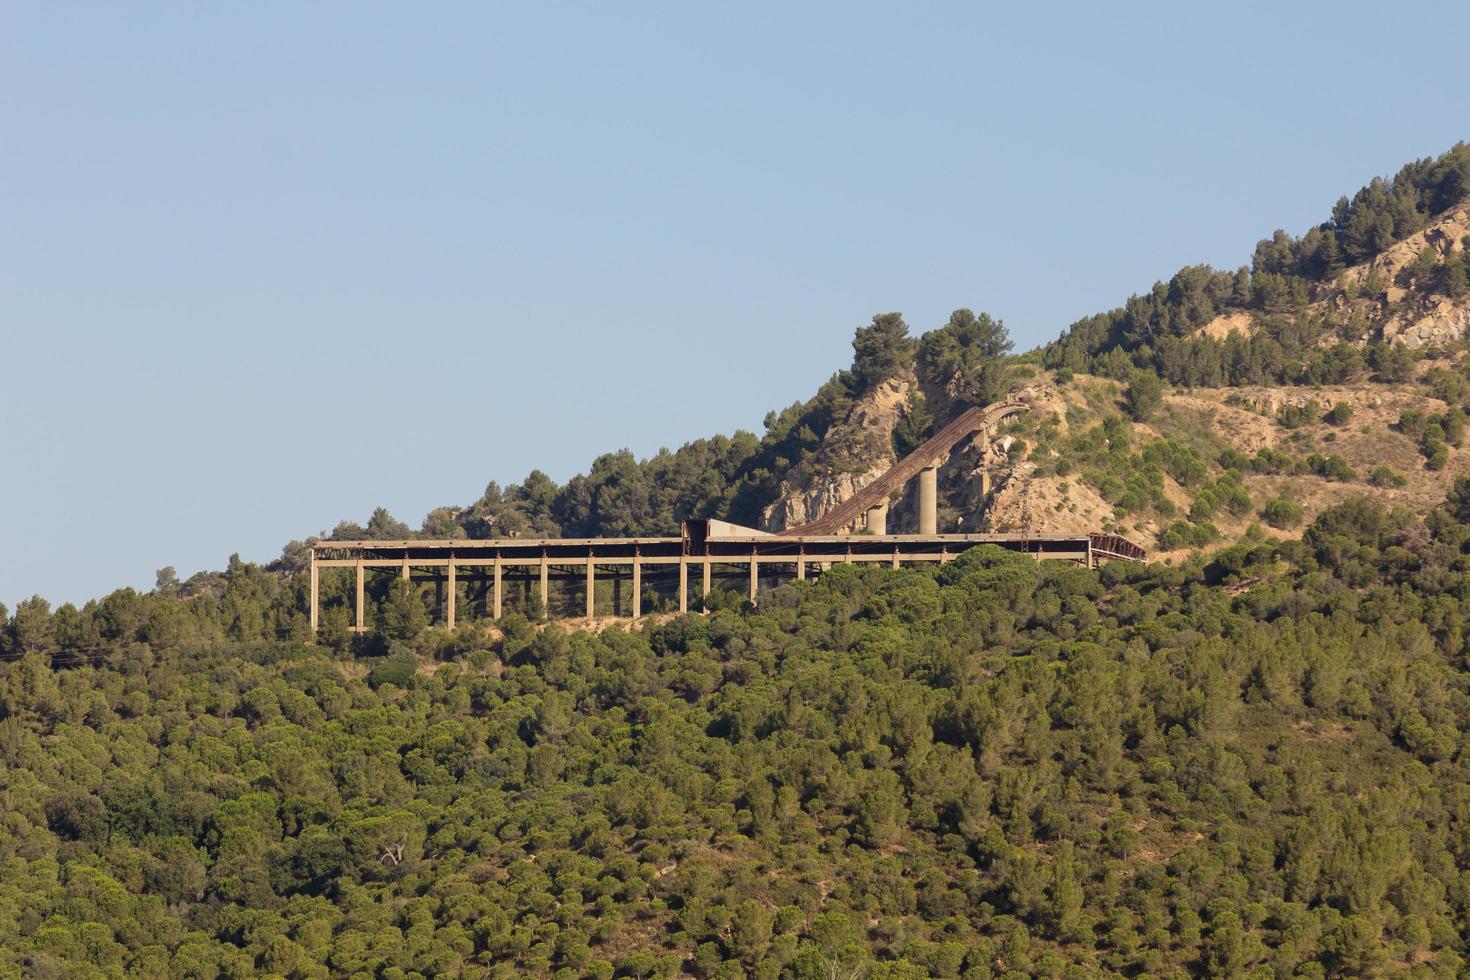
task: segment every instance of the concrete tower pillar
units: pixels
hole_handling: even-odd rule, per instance
[[[549,565],[547,555],[543,549],[540,562],[540,597],[544,615],[549,619],[551,615],[549,591]]]
[[[457,572],[455,563],[452,557],[448,560],[447,571],[447,585],[445,613],[447,628],[452,631],[456,625]]]
[[[316,564],[315,549],[311,551],[310,566],[310,627],[314,635],[317,631],[319,626],[319,571]]]
[[[595,615],[595,568],[590,551],[586,567],[586,618],[591,621]]]
[[[641,563],[635,555],[632,566],[632,618],[636,619],[641,617]]]
[[[919,472],[918,479],[918,529],[920,534],[933,535],[937,533],[937,464],[931,464]]]
[[[364,567],[360,555],[355,566],[356,572],[355,607],[355,632],[360,633],[365,633],[365,584]]]
[[[497,554],[493,568],[493,583],[492,614],[494,619],[498,620],[502,618],[503,608],[503,575],[501,562]]]
[[[881,536],[887,534],[886,521],[889,503],[885,500],[873,505],[866,512],[866,527],[869,534]]]

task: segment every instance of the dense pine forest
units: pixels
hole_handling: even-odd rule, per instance
[[[919,336],[894,312],[856,330],[852,362],[809,399],[767,416],[764,433],[711,437],[647,459],[611,452],[562,485],[539,472],[407,525],[383,510],[323,533],[339,539],[672,534],[686,515],[755,523],[786,486],[906,452],[960,409],[1042,380],[1056,398],[1009,428],[1005,460],[1073,492],[1089,487],[1123,533],[1154,521],[1170,561],[1080,569],[981,548],[933,569],[836,568],[762,593],[758,606],[718,590],[697,614],[675,615],[654,595],[642,622],[571,631],[526,602],[495,623],[470,608],[455,632],[432,625],[432,591],[394,578],[371,583],[368,636],[348,631],[349,577],[324,574],[322,631],[308,629],[304,542],[263,566],[233,556],[221,572],[159,571],[155,586],[56,608],[39,596],[0,610],[0,976],[581,977],[1461,976],[1470,966],[1470,480],[1459,467],[1470,395],[1464,343],[1412,348],[1386,336],[1397,320],[1470,297],[1470,249],[1458,239],[1416,243],[1470,195],[1470,147],[1463,144],[1344,198],[1319,227],[1263,239],[1250,265],[1230,273],[1197,266],[1017,357],[1001,321],[965,308]],[[898,377],[908,392],[877,453],[854,463],[853,414]],[[1250,452],[1219,442],[1210,420],[1168,392],[1199,388],[1246,407]],[[1410,462],[1353,467],[1338,451],[1388,448]],[[1376,263],[1395,249],[1415,249],[1385,277]],[[1212,334],[1221,316],[1249,327]]]
[[[835,568],[816,582],[781,586],[753,610],[725,596],[714,612],[593,635],[508,617],[498,637],[423,631],[368,668],[345,650],[270,638],[269,603],[245,570],[224,587],[212,637],[169,637],[164,599],[111,605],[91,623],[97,654],[88,665],[59,670],[51,655],[70,623],[18,609],[5,639],[17,659],[0,673],[4,822],[0,840],[0,939],[11,975],[362,976],[989,976],[1203,973],[1222,976],[1457,975],[1470,903],[1470,771],[1467,767],[1466,628],[1470,605],[1470,483],[1425,520],[1360,499],[1329,511],[1293,543],[1245,542],[1182,567],[1115,565],[1091,572],[982,549],[935,571]]]
[[[1470,253],[1460,241],[1425,247],[1391,279],[1371,269],[1362,279],[1338,281],[1348,267],[1370,262],[1470,198],[1470,145],[1460,143],[1440,157],[1406,164],[1391,180],[1377,179],[1335,205],[1330,218],[1298,238],[1280,230],[1258,243],[1250,264],[1232,271],[1190,265],[1119,308],[1080,320],[1042,351],[1046,365],[1068,371],[1088,371],[1124,379],[1135,367],[1157,373],[1170,383],[1183,385],[1306,384],[1341,383],[1384,361],[1389,370],[1402,370],[1401,352],[1374,342],[1366,360],[1353,344],[1376,340],[1371,329],[1378,313],[1406,297],[1389,292],[1396,288],[1411,299],[1438,296],[1461,301],[1470,291]],[[1223,338],[1196,335],[1221,313],[1244,312],[1258,320],[1260,329]],[[1337,303],[1318,303],[1331,291]]]

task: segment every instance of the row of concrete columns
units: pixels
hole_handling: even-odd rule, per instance
[[[756,602],[762,565],[794,568],[796,581],[806,580],[810,563],[815,561],[819,571],[832,564],[882,561],[898,568],[902,562],[946,562],[954,556],[944,544],[930,551],[903,551],[897,542],[889,553],[855,553],[850,546],[844,555],[826,554],[816,558],[801,551],[794,555],[762,556],[755,546],[748,555],[686,556],[677,558],[603,559],[602,565],[630,564],[633,589],[630,612],[633,618],[640,618],[644,564],[677,564],[679,612],[688,612],[690,565],[702,568],[702,594],[707,598],[712,590],[714,564],[748,565],[748,598]],[[455,628],[459,565],[491,568],[490,614],[495,620],[503,617],[503,567],[500,559],[451,558],[419,561],[420,566],[446,568],[444,582],[450,586],[443,605],[446,626]],[[596,559],[591,554],[585,559],[543,557],[538,561],[508,561],[512,567],[539,569],[540,601],[550,609],[550,565],[585,564],[586,615],[590,620],[595,615]],[[355,576],[354,631],[366,632],[366,573],[369,567],[386,570],[397,567],[405,581],[410,577],[410,562],[359,559],[329,559],[321,567],[353,568]],[[1043,552],[1041,540],[1036,541],[1032,556],[1038,560],[1049,558],[1072,560],[1094,567],[1091,538]],[[314,558],[309,569],[310,596],[309,619],[313,632],[319,627],[320,599],[318,563]],[[870,516],[876,526],[886,520],[886,507],[878,507]]]
[[[358,633],[366,632],[365,613],[365,590],[366,566],[359,560],[355,565],[355,606],[354,629]],[[448,590],[445,599],[445,621],[449,629],[456,626],[457,564],[451,560],[445,564]],[[491,597],[491,617],[498,620],[503,614],[503,566],[498,562],[493,565]],[[320,589],[319,570],[314,561],[310,567],[310,626],[314,632],[319,626]],[[641,617],[642,562],[635,560],[631,563],[632,582],[631,613],[633,618]],[[590,619],[595,615],[596,562],[588,559],[585,571],[586,617]],[[550,566],[556,562],[547,558],[539,564],[539,595],[543,606],[549,605]],[[678,564],[679,588],[679,612],[688,612],[688,562],[681,560]],[[698,561],[703,566],[702,595],[708,597],[712,587],[712,561]],[[750,560],[749,592],[751,601],[755,602],[758,586],[758,561]],[[798,580],[806,580],[806,561],[799,556],[796,560]],[[406,558],[401,565],[400,576],[404,581],[410,580],[410,563]]]
[[[934,463],[920,471],[917,478],[918,486],[918,533],[922,535],[935,535],[937,531],[937,476],[938,464]],[[890,503],[885,499],[867,509],[865,517],[865,528],[869,534],[880,536],[887,534],[887,519]]]

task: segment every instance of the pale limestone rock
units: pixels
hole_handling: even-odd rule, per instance
[[[1383,336],[1386,341],[1403,345],[1411,349],[1446,346],[1464,340],[1470,324],[1470,309],[1447,299],[1439,301],[1428,314],[1407,323],[1396,317],[1384,326]]]
[[[783,480],[779,497],[762,512],[761,529],[774,532],[809,523],[851,497],[893,465],[896,459],[892,451],[892,430],[899,420],[917,383],[911,372],[881,383],[854,404],[846,420],[834,425],[824,438],[821,455],[826,457],[826,465],[814,473],[802,473],[794,484],[790,478]],[[831,464],[834,459],[845,460],[840,472]]]

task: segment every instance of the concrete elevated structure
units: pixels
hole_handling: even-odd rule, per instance
[[[455,539],[320,541],[312,545],[310,560],[310,620],[313,631],[320,626],[321,599],[320,576],[324,570],[353,570],[353,631],[367,631],[366,588],[368,575],[385,573],[435,586],[444,625],[454,628],[461,585],[486,617],[497,618],[504,614],[511,580],[550,612],[552,581],[582,587],[585,617],[596,617],[599,580],[632,585],[626,609],[611,612],[639,618],[646,586],[675,599],[670,605],[682,613],[690,609],[691,575],[697,579],[700,597],[709,595],[716,581],[739,584],[755,602],[762,581],[802,580],[837,563],[873,562],[891,565],[942,563],[971,548],[991,544],[1041,560],[1063,560],[1091,567],[1104,560],[1144,560],[1144,550],[1120,537],[1092,533],[908,535],[773,535],[718,521],[685,521],[679,537],[564,539]]]
[[[839,533],[860,526],[871,534],[882,535],[886,533],[889,499],[917,477],[918,491],[917,527],[920,535],[934,536],[937,532],[937,472],[941,460],[962,441],[978,433],[988,433],[1002,420],[1026,410],[1026,403],[1009,399],[986,406],[970,408],[946,424],[933,436],[847,500],[812,522],[778,532],[784,536],[803,536]],[[987,490],[988,482],[981,477]]]

